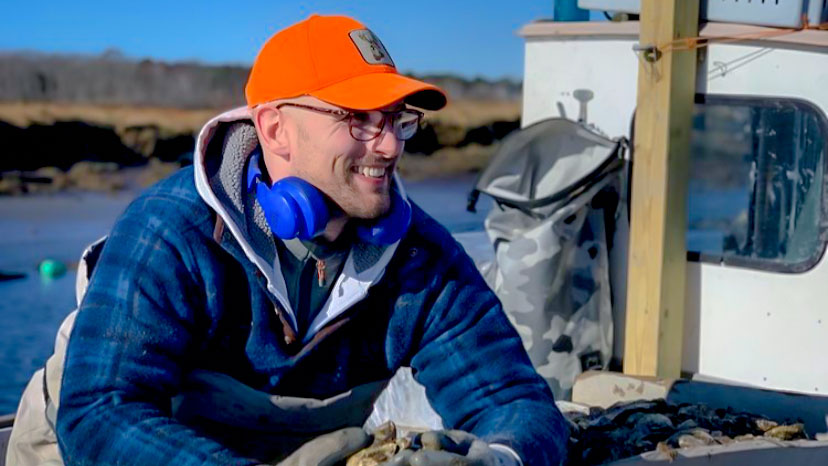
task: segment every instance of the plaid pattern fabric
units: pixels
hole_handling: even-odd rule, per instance
[[[129,206],[116,224],[104,248],[79,311],[68,349],[57,421],[58,440],[66,464],[256,464],[285,454],[268,447],[276,434],[186,423],[174,418],[172,400],[180,391],[187,374],[199,368],[226,374],[256,390],[287,396],[326,398],[359,385],[390,377],[400,366],[409,364],[447,427],[466,430],[490,442],[511,446],[527,464],[555,465],[563,458],[568,429],[544,380],[537,375],[494,294],[489,290],[470,260],[450,234],[415,205],[412,226],[381,279],[364,298],[344,314],[348,321],[307,351],[288,344],[261,275],[231,236],[218,245],[212,238],[215,216],[196,193],[192,168],[186,168],[145,192]]]

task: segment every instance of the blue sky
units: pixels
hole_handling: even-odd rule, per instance
[[[151,58],[171,61],[194,60],[206,63],[250,64],[262,43],[276,31],[313,13],[350,15],[363,22],[379,36],[402,71],[421,73],[448,72],[468,77],[482,76],[488,78],[510,77],[518,80],[522,74],[523,41],[515,32],[531,20],[552,17],[554,0],[430,0],[294,1],[280,0],[192,1],[186,0],[110,1],[10,1],[3,5],[0,20],[0,51],[32,50],[53,53],[99,54],[108,48],[117,48],[130,58]]]

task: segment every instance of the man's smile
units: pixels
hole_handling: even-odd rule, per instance
[[[393,171],[393,166],[381,166],[359,165],[351,166],[351,172],[359,175],[358,178],[373,184],[384,183],[386,179],[388,179]]]

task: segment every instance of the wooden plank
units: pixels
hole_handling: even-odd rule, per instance
[[[624,372],[628,374],[678,378],[680,374],[685,291],[686,248],[685,243],[686,217],[686,191],[689,160],[689,142],[695,85],[697,50],[663,53],[655,62],[639,61],[638,92],[634,141],[630,242],[624,364]],[[665,44],[677,38],[697,36],[699,0],[642,0],[639,42],[643,46]]]
[[[629,402],[637,400],[643,400],[666,399],[675,380],[664,378],[641,376],[634,376],[607,371],[588,371],[578,375],[572,388],[572,402],[584,405],[607,408],[618,402]]]
[[[699,36],[708,38],[729,37],[740,37],[744,39],[733,43],[741,45],[760,45],[765,47],[782,45],[797,48],[804,46],[818,50],[828,47],[828,31],[811,29],[794,31],[779,35],[784,29],[752,25],[731,23],[708,22],[702,25]],[[581,37],[588,37],[604,39],[615,38],[623,39],[639,37],[639,21],[611,22],[566,22],[540,21],[527,24],[516,33],[522,37],[529,39],[556,40],[570,40]]]
[[[537,38],[552,39],[557,38],[569,40],[573,38],[586,36],[593,37],[601,36],[603,38],[610,36],[626,37],[629,36],[638,36],[639,32],[639,23],[636,21],[614,22],[571,22],[539,21],[530,23],[526,25],[518,31],[518,35],[525,38]]]

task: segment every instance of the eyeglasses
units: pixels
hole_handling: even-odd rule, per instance
[[[395,111],[382,111],[378,110],[362,111],[351,111],[316,107],[297,103],[282,103],[275,106],[277,108],[288,106],[329,114],[341,117],[343,122],[347,117],[350,136],[359,141],[366,142],[377,138],[385,126],[387,120],[389,120],[395,136],[399,140],[407,140],[414,136],[419,128],[424,113],[411,109],[406,109]]]

